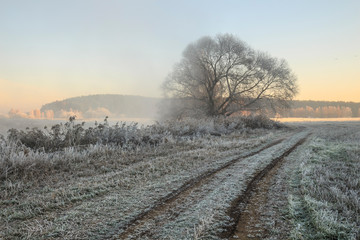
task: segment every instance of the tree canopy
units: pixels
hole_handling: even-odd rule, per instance
[[[184,51],[181,61],[175,65],[173,70],[162,85],[166,95],[176,99],[180,107],[174,108],[182,114],[186,112],[189,113],[203,114],[209,116],[226,115],[230,115],[238,111],[257,108],[262,108],[260,103],[269,102],[273,107],[286,106],[290,100],[294,97],[297,92],[296,78],[285,60],[272,57],[268,54],[260,51],[255,51],[244,42],[232,35],[228,34],[223,34],[212,38],[207,36],[201,38],[195,42],[188,45]]]

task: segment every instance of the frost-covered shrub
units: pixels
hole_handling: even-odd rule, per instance
[[[106,117],[104,122],[99,124],[96,122],[94,127],[84,128],[84,122],[80,124],[75,124],[75,117],[70,117],[69,122],[64,124],[60,123],[53,126],[49,129],[41,130],[37,128],[27,129],[26,131],[14,129],[10,129],[7,140],[33,149],[48,152],[57,151],[69,147],[80,146],[84,147],[89,145],[98,144],[109,144],[118,145],[122,147],[130,145],[140,145],[143,137],[136,123],[132,123],[128,124],[124,123],[118,123],[114,126],[109,126],[107,119]]]
[[[37,128],[27,129],[26,131],[14,129],[9,129],[8,141],[33,149],[48,152],[57,151],[65,148],[78,146],[85,147],[89,145],[100,144],[105,144],[116,145],[122,147],[132,147],[147,144],[156,145],[168,138],[194,137],[198,137],[206,135],[212,135],[219,136],[223,134],[228,134],[237,130],[261,128],[270,129],[280,127],[279,123],[277,123],[264,116],[258,115],[245,117],[240,116],[232,117],[202,118],[204,119],[187,118],[180,120],[167,121],[161,122],[145,127],[139,127],[137,123],[128,123],[120,122],[113,126],[110,126],[106,117],[103,123],[95,123],[94,127],[85,128],[84,123],[75,123],[75,117],[70,117],[68,122],[64,124],[60,123],[48,128],[41,130]]]
[[[280,128],[284,126],[279,123],[274,121],[262,115],[256,115],[252,116],[242,116],[226,117],[204,118],[200,119],[190,118],[184,118],[180,120],[174,120],[161,122],[157,122],[155,125],[151,126],[154,129],[161,132],[167,132],[175,136],[200,136],[208,134],[215,135],[227,134],[237,130],[252,129],[260,128],[269,129]]]
[[[111,152],[120,151],[131,151],[147,147],[153,147],[170,142],[185,142],[195,140],[207,135],[219,136],[236,131],[242,131],[248,128],[273,128],[278,126],[277,123],[262,117],[223,117],[200,119],[189,118],[180,120],[159,122],[149,126],[140,126],[136,123],[127,123],[121,122],[111,127],[106,119],[101,123],[96,123],[93,127],[85,128],[85,123],[76,123],[75,117],[70,117],[68,122],[64,124],[60,123],[48,128],[42,130],[37,128],[24,130],[10,129],[7,138],[0,136],[0,179],[7,179],[9,175],[18,176],[23,176],[31,174],[45,174],[58,169],[68,169],[72,162],[77,161],[85,161],[91,152],[100,157],[104,155],[100,146],[110,150],[106,150],[107,154]],[[260,123],[253,123],[259,119],[263,122]],[[97,149],[95,152],[90,149]]]
[[[245,126],[245,127],[253,129],[258,128],[271,129],[276,128],[280,128],[283,126],[279,123],[274,121],[263,115],[252,115],[250,116],[241,118]]]

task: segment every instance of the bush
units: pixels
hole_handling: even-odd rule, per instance
[[[229,117],[206,118],[202,119],[187,118],[180,120],[167,121],[161,122],[145,127],[139,128],[138,123],[129,123],[121,122],[111,127],[108,122],[108,117],[105,118],[103,123],[95,123],[95,127],[84,128],[84,122],[80,124],[75,124],[75,117],[70,117],[68,122],[64,124],[60,123],[53,126],[49,129],[45,127],[45,131],[37,128],[27,129],[26,131],[14,129],[10,129],[7,139],[9,142],[13,142],[20,146],[22,145],[32,149],[47,152],[57,151],[69,147],[84,147],[95,144],[114,145],[126,148],[147,144],[156,145],[168,138],[199,137],[206,135],[212,135],[219,136],[223,134],[228,134],[237,130],[264,128],[266,129],[279,128],[283,126],[262,115],[243,117],[244,116]]]
[[[139,130],[136,123],[132,123],[128,124],[124,123],[118,124],[110,128],[106,117],[103,123],[99,124],[96,122],[94,127],[86,129],[84,127],[85,122],[79,124],[75,124],[75,117],[70,117],[68,122],[64,124],[60,123],[53,126],[49,129],[45,127],[45,130],[41,130],[37,128],[27,129],[26,131],[14,129],[10,129],[7,139],[10,142],[14,142],[19,145],[23,145],[32,149],[48,152],[60,150],[69,147],[83,147],[96,144],[111,144],[123,146],[132,143],[139,143],[136,138],[139,137]]]
[[[7,138],[0,135],[0,180],[19,178],[35,178],[32,176],[40,176],[49,175],[60,168],[69,170],[74,162],[87,162],[91,155],[101,156],[118,152],[138,150],[145,147],[154,147],[169,142],[179,142],[193,140],[208,135],[219,136],[237,131],[246,131],[250,128],[276,128],[280,126],[279,124],[266,118],[259,116],[251,117],[224,117],[200,119],[195,119],[189,118],[180,120],[159,122],[149,126],[143,126],[139,127],[137,123],[128,123],[120,122],[113,126],[109,126],[107,116],[101,124],[96,122],[93,127],[85,128],[83,123],[75,124],[75,117],[70,117],[68,122],[64,124],[57,124],[49,128],[42,130],[36,128],[23,130],[10,129]]]

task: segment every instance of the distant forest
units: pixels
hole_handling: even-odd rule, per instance
[[[360,117],[360,103],[350,102],[341,102],[319,101],[301,101],[297,100],[292,102],[292,108],[289,110],[287,110],[277,113],[280,117],[306,117],[325,118],[348,117]]]
[[[103,95],[95,95],[76,97],[50,103],[43,105],[40,111],[42,112],[53,111],[55,118],[62,118],[77,115],[78,118],[102,118],[106,116],[113,117],[145,118],[155,118],[158,110],[159,98],[121,95],[111,94],[105,94]]]
[[[78,118],[102,118],[106,116],[113,117],[142,118],[156,118],[158,113],[161,99],[157,98],[110,94],[104,94],[102,95],[95,95],[76,97],[50,103],[44,105],[40,110],[42,112],[47,113],[51,112],[55,118],[66,118],[73,115],[77,115]],[[292,102],[292,108],[274,113],[270,114],[271,117],[311,117],[324,118],[347,117],[360,117],[360,103],[348,102],[311,101],[297,101]]]

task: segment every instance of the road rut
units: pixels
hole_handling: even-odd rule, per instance
[[[119,234],[112,236],[113,239],[132,239],[136,234],[137,237],[152,239],[157,227],[163,226],[168,221],[174,219],[192,203],[195,201],[200,201],[202,197],[207,195],[207,192],[199,189],[203,186],[221,171],[231,168],[236,163],[252,156],[254,156],[270,148],[283,142],[285,139],[282,138],[272,142],[258,150],[232,160],[217,169],[210,170],[187,182],[178,189],[158,201],[152,208],[148,209],[135,217],[131,220],[119,230]],[[244,198],[254,187],[255,182],[262,178],[265,174],[279,162],[279,159],[289,154],[306,139],[304,138],[298,142],[281,156],[274,160],[251,180],[243,195],[234,200],[234,205],[241,202]],[[228,213],[237,223],[240,215],[238,208],[233,207],[229,210],[235,213]],[[230,237],[235,231],[235,224],[225,232],[223,236]],[[198,190],[199,193],[197,199],[190,199],[190,195]],[[143,226],[150,224],[154,227]],[[159,219],[158,216],[164,216]]]

